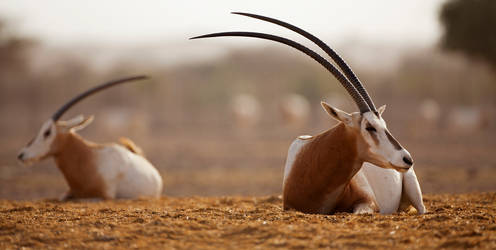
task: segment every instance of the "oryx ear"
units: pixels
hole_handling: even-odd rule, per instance
[[[378,112],[380,116],[381,114],[381,117],[386,108],[386,105],[382,105],[382,106],[378,108]]]
[[[338,121],[340,121],[348,125],[352,124],[352,118],[351,114],[349,114],[343,111],[336,108],[332,107],[328,104],[327,103],[322,101],[321,104],[325,111],[332,117]]]
[[[93,115],[90,116],[85,118],[83,115],[79,115],[67,121],[59,121],[57,122],[57,126],[67,131],[72,131],[74,132],[82,129],[89,125],[92,121],[93,121],[94,117]]]

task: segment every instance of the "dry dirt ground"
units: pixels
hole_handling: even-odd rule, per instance
[[[276,196],[252,197],[171,198],[165,197],[155,200],[125,200],[94,202],[82,201],[65,203],[52,200],[28,201],[0,201],[0,249],[37,248],[118,248],[122,249],[135,248],[186,248],[190,249],[247,248],[282,248],[287,249],[314,248],[422,248],[477,248],[496,249],[496,192],[453,195],[426,195],[424,199],[429,212],[424,215],[419,215],[412,209],[407,213],[388,215],[356,215],[343,213],[332,215],[310,215],[292,211],[281,211],[282,200]]]

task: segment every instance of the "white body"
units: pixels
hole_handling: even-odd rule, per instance
[[[423,203],[421,189],[412,166],[406,173],[401,173],[395,170],[381,168],[366,162],[359,171],[353,178],[356,182],[362,188],[364,192],[372,196],[379,207],[380,213],[385,214],[396,213],[400,207],[402,195],[406,196],[410,202],[417,210],[421,214],[425,213],[425,207]],[[286,180],[290,173],[295,160],[298,154],[305,144],[311,141],[312,136],[301,136],[294,140],[289,149],[284,171],[283,188]]]
[[[448,122],[450,129],[454,130],[458,132],[467,132],[476,131],[482,127],[483,127],[484,119],[481,110],[475,107],[467,106],[461,106],[455,108],[449,113],[448,118]]]
[[[310,110],[311,106],[309,102],[304,96],[298,94],[289,94],[284,97],[281,101],[280,106],[280,110],[284,120],[285,124],[296,125],[304,125],[308,119],[309,113],[310,115]]]
[[[96,154],[97,170],[104,181],[105,191],[109,198],[136,198],[141,196],[154,197],[159,197],[162,191],[162,179],[158,171],[142,156],[132,152],[120,145],[114,144],[99,149]]]
[[[231,102],[231,110],[233,115],[236,122],[239,127],[252,127],[256,125],[259,121],[261,116],[261,107],[259,102],[255,96],[248,94],[239,94],[234,97]]]

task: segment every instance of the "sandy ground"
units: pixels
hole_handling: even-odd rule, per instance
[[[390,215],[356,215],[343,213],[334,215],[309,215],[291,211],[281,211],[282,200],[276,196],[251,197],[171,198],[93,202],[83,201],[63,203],[53,200],[27,201],[0,201],[0,249],[35,248],[180,248],[199,249],[234,248],[282,248],[286,249],[315,248],[447,248],[479,248],[496,249],[496,192],[453,195],[426,195],[424,199],[429,212],[424,215],[417,215],[413,207],[409,212]]]
[[[67,191],[67,184],[51,159],[29,167],[21,166],[14,161],[18,150],[26,142],[14,136],[2,137],[0,145],[0,249],[34,248],[38,249],[57,248],[91,249],[96,248],[172,248],[203,249],[282,248],[286,249],[305,248],[335,248],[339,249],[376,248],[481,248],[496,249],[496,161],[494,155],[496,147],[495,132],[452,136],[448,135],[420,136],[413,133],[395,133],[415,157],[415,168],[429,213],[421,216],[411,212],[385,216],[341,214],[326,216],[281,211],[282,201],[276,196],[281,193],[283,167],[288,147],[294,135],[312,133],[271,129],[262,134],[255,133],[243,135],[212,129],[207,134],[176,131],[174,135],[155,136],[150,140],[136,140],[164,177],[165,189],[160,200],[147,200],[61,203],[53,199]],[[86,136],[96,141],[107,141],[104,137]]]

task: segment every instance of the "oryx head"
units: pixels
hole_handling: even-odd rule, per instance
[[[400,143],[392,136],[388,129],[385,121],[382,116],[386,106],[384,105],[380,107],[376,113],[369,111],[364,113],[358,112],[348,113],[331,106],[323,101],[321,104],[324,109],[329,115],[346,126],[358,132],[358,134],[366,145],[365,149],[360,156],[363,160],[374,164],[380,167],[396,169],[401,172],[405,172],[413,165],[413,161],[408,151],[402,147]]]
[[[56,111],[42,126],[38,133],[18,154],[18,160],[25,164],[30,164],[41,160],[51,156],[59,150],[57,137],[58,138],[67,133],[75,132],[82,129],[91,123],[94,117],[92,116],[86,118],[81,115],[66,121],[59,120],[62,115],[71,107],[83,99],[95,93],[115,85],[132,81],[145,79],[148,77],[142,76],[137,76],[117,80],[101,84],[84,92],[73,98]]]
[[[359,108],[359,112],[349,114],[336,108],[334,108],[323,102],[322,104],[325,110],[333,117],[348,127],[356,131],[365,143],[367,148],[360,156],[363,160],[368,161],[383,168],[392,168],[402,172],[407,170],[413,165],[413,161],[408,151],[403,148],[387,129],[386,123],[381,115],[385,108],[384,106],[377,110],[366,90],[351,69],[341,57],[325,43],[311,34],[293,25],[273,18],[247,13],[233,12],[236,14],[250,17],[273,23],[289,29],[305,37],[313,42],[328,54],[335,62],[342,72],[324,58],[312,50],[292,40],[277,36],[263,33],[249,32],[225,32],[209,34],[192,38],[193,39],[226,36],[237,36],[258,38],[275,41],[292,47],[304,53],[312,58],[326,68],[343,86],[353,99]]]

